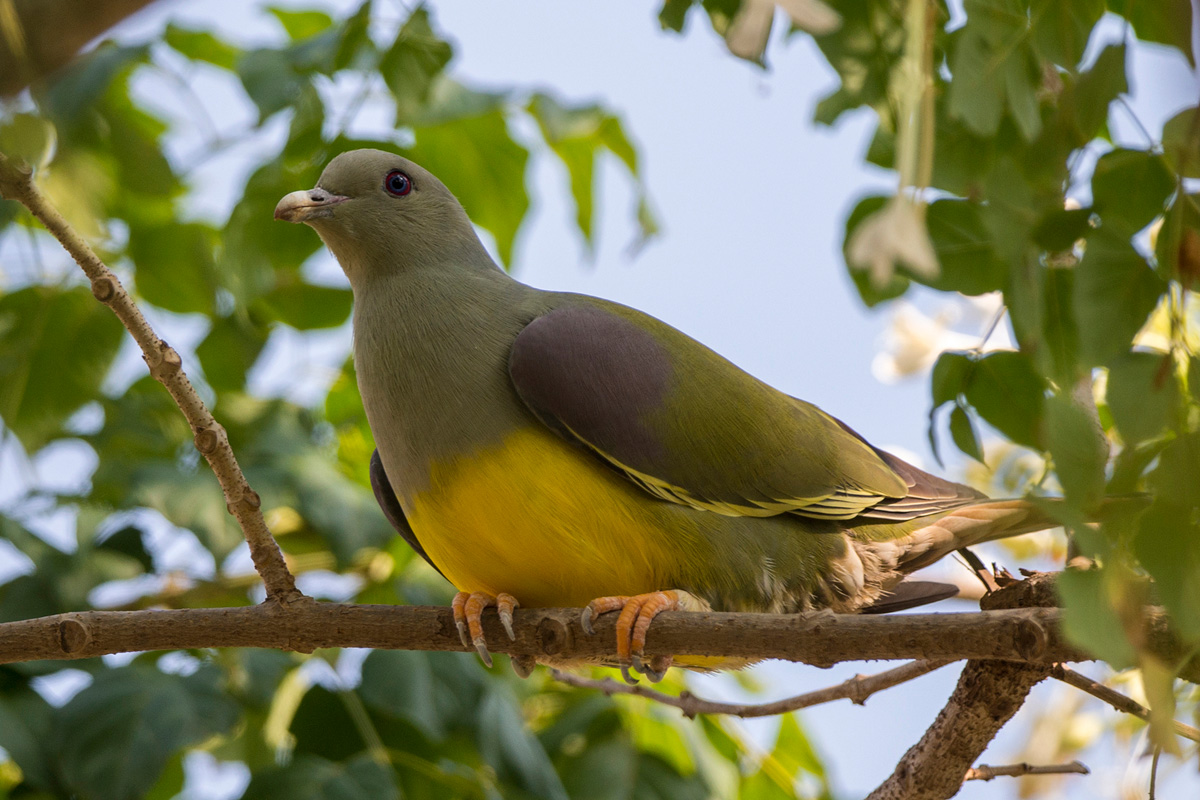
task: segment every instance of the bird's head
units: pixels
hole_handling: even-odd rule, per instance
[[[365,149],[341,153],[328,164],[314,189],[291,192],[281,199],[274,210],[275,219],[311,225],[334,254],[353,285],[376,276],[424,265],[437,267],[478,262],[481,256],[491,262],[458,200],[434,175],[408,159],[385,151]]]

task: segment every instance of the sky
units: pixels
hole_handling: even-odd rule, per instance
[[[811,123],[813,108],[836,84],[835,76],[807,36],[782,42],[777,29],[767,72],[733,58],[699,15],[692,15],[686,36],[663,33],[656,22],[657,3],[484,2],[432,2],[435,25],[456,44],[451,75],[473,87],[549,88],[568,101],[596,100],[619,113],[640,150],[646,184],[664,231],[632,258],[634,192],[624,168],[612,157],[602,164],[598,246],[590,259],[574,226],[565,170],[547,153],[535,154],[528,179],[535,206],[517,241],[515,275],[536,287],[592,293],[642,309],[676,326],[783,391],[810,401],[845,421],[873,442],[933,468],[925,435],[929,405],[927,376],[883,384],[872,371],[893,332],[894,309],[867,311],[858,299],[840,259],[844,220],[859,198],[895,189],[895,175],[862,162],[874,126],[873,111],[851,112],[830,129]],[[872,698],[864,708],[835,703],[801,715],[833,774],[842,797],[861,795],[880,782],[927,726],[955,684],[957,665]],[[304,336],[282,333],[272,338],[270,363],[253,377],[257,390],[315,400],[349,346],[349,331]],[[158,31],[166,18],[184,26],[217,28],[246,46],[279,34],[272,21],[250,4],[229,0],[187,4],[166,0],[121,26],[119,36],[133,40]],[[1195,100],[1197,83],[1182,60],[1156,48],[1140,47],[1133,51],[1133,109],[1150,129]],[[196,214],[219,218],[229,207],[250,163],[251,144],[213,160],[197,173]],[[764,700],[830,685],[854,674],[882,670],[886,664],[854,664],[826,670],[773,662],[753,670],[765,687]],[[222,130],[237,131],[254,113],[236,87],[201,78],[193,84]],[[1079,780],[1076,796],[1114,795],[1131,774],[1144,788],[1145,766],[1109,758],[1089,764],[1097,774]],[[1019,721],[1007,728],[980,761],[993,764],[1010,762],[1028,731]],[[986,328],[990,315],[962,303],[948,310],[968,342]],[[1013,797],[1014,782],[969,783],[961,798]],[[725,698],[741,691],[729,677],[695,678],[697,693]],[[323,250],[305,269],[322,280],[342,281],[335,262]],[[204,334],[183,321],[168,320],[183,352]],[[767,719],[746,727],[757,740],[769,742],[775,723]],[[1140,147],[1136,125],[1114,117],[1114,130]],[[1042,686],[1033,695],[1033,707],[1057,703],[1056,688]],[[284,6],[346,9],[357,2],[280,2]],[[929,294],[916,297],[917,307],[934,314],[942,301]],[[1190,793],[1200,782],[1194,773],[1168,784]],[[195,149],[186,138],[170,143],[177,160]],[[405,15],[404,5],[378,0],[382,14]],[[362,124],[386,131],[387,119],[367,114]],[[125,358],[123,369],[136,378],[140,359]],[[222,797],[217,779],[201,797]]]

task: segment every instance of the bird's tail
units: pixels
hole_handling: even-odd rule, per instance
[[[933,515],[913,519],[901,524],[857,526],[850,532],[860,556],[877,562],[882,571],[906,574],[929,565],[956,550],[984,542],[1052,528],[1059,525],[1053,510],[1062,500],[1040,499],[1035,503],[1025,499],[1004,499],[973,502]],[[1105,498],[1091,520],[1097,522],[1140,511],[1149,503],[1146,495],[1125,495]]]

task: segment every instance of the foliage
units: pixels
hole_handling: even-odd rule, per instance
[[[320,11],[267,10],[280,26],[277,41],[247,50],[208,30],[168,26],[144,42],[104,42],[24,97],[0,107],[0,151],[35,163],[43,191],[129,280],[142,306],[202,324],[192,366],[298,572],[333,570],[351,579],[342,598],[374,603],[447,602],[447,587],[393,535],[370,497],[365,464],[373,446],[348,360],[318,409],[252,396],[246,387],[274,331],[343,327],[350,312],[349,290],[322,284],[301,267],[319,243],[270,220],[281,195],[314,183],[324,163],[343,150],[371,146],[407,152],[442,176],[509,265],[530,205],[525,179],[530,158],[556,158],[568,174],[580,236],[592,246],[596,162],[606,151],[629,169],[643,236],[656,232],[631,135],[610,109],[523,87],[477,89],[451,78],[455,50],[423,6],[392,24],[368,1],[341,20]],[[931,199],[923,217],[941,270],[931,276],[900,262],[881,284],[853,267],[850,274],[868,306],[902,296],[917,282],[940,292],[1003,292],[1019,349],[945,353],[932,373],[931,440],[947,420],[952,441],[972,459],[986,456],[981,424],[1044,456],[1051,467],[1031,492],[1063,489],[1062,519],[1094,569],[1069,573],[1063,583],[1073,636],[1117,665],[1141,665],[1160,720],[1170,716],[1172,665],[1149,664],[1128,610],[1145,600],[1147,576],[1188,642],[1200,643],[1200,361],[1195,353],[1191,285],[1200,271],[1200,208],[1185,179],[1200,177],[1199,108],[1184,110],[1142,148],[1111,148],[1106,120],[1126,89],[1127,40],[1088,51],[1090,33],[1105,10],[1126,17],[1134,36],[1192,54],[1187,2],[966,0],[966,22],[950,30],[941,0],[934,4]],[[183,753],[199,747],[252,770],[245,798],[423,797],[787,797],[800,784],[828,796],[825,771],[796,719],[787,717],[771,754],[751,754],[738,734],[707,718],[692,726],[653,706],[568,690],[540,674],[526,683],[460,654],[374,652],[356,670],[353,655],[235,651],[144,655],[123,666],[76,662],[92,683],[62,707],[52,706],[36,689],[62,665],[0,667],[1,795],[172,798],[184,783]],[[134,587],[128,607],[250,604],[249,581],[223,566],[241,542],[216,483],[197,460],[186,425],[157,383],[115,379],[122,331],[73,274],[14,269],[0,302],[0,411],[6,443],[33,457],[67,441],[92,450],[99,464],[87,487],[61,495],[36,487],[0,515],[0,539],[28,560],[25,572],[0,586],[0,621],[94,607],[106,587]],[[815,40],[841,81],[814,112],[821,125],[865,105],[879,115],[868,161],[891,169],[904,149],[901,65],[912,24],[891,0],[842,0],[842,27]],[[197,217],[190,207],[198,167],[249,140],[261,153],[225,218]],[[256,111],[246,130],[222,131],[187,88],[196,75],[237,86]],[[221,568],[207,578],[165,575],[147,518],[163,519]],[[659,17],[664,28],[681,32],[700,6],[721,36],[738,13],[739,0],[666,0]],[[15,204],[0,200],[0,242],[34,263],[45,237]],[[28,520],[48,507],[76,511],[76,544],[66,552],[29,531]],[[1079,524],[1109,493],[1152,492],[1146,514],[1108,514],[1098,531]],[[174,87],[190,117],[151,107],[136,90],[141,80]],[[367,104],[386,107],[396,133],[367,139],[356,119]],[[872,196],[849,214],[847,241],[887,200]],[[200,151],[168,156],[167,140],[185,130],[201,132]],[[1166,345],[1147,347],[1142,333],[1157,323]],[[1083,151],[1101,154],[1092,175],[1079,169]]]

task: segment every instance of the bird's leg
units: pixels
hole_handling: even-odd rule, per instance
[[[647,665],[644,652],[648,629],[653,619],[663,611],[685,609],[693,604],[687,601],[695,599],[688,593],[676,590],[666,590],[652,593],[630,596],[614,596],[598,598],[590,602],[582,613],[581,624],[587,634],[594,634],[592,621],[597,615],[618,610],[622,611],[616,625],[618,662],[624,679],[631,684],[638,682],[629,673],[630,665],[653,682],[659,682],[671,664],[671,656],[655,656]]]
[[[482,613],[487,607],[496,607],[502,624],[510,640],[516,639],[513,627],[513,611],[521,604],[511,595],[503,592],[495,596],[482,592],[458,592],[452,602],[452,609],[457,630],[465,648],[474,648],[485,665],[490,668],[493,663],[484,638],[481,619]]]

